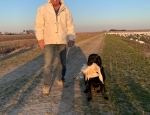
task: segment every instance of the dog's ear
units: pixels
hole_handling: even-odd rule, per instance
[[[87,65],[90,66],[92,65],[93,61],[92,56],[93,58],[93,54],[91,54],[90,56],[89,54]]]
[[[90,56],[88,59],[87,65],[90,66],[91,66],[93,62]]]
[[[101,68],[102,67],[102,63],[101,58],[98,54],[96,61],[97,59],[97,65]]]

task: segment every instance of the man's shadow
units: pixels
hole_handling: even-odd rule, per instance
[[[87,60],[85,55],[82,51],[80,47],[74,46],[72,47],[71,47],[69,52],[67,56],[67,69],[65,78],[68,83],[69,83],[69,87],[65,88],[62,89],[61,101],[60,102],[59,106],[59,110],[58,114],[61,114],[66,112],[66,114],[74,114],[77,108],[85,104],[87,101],[83,90],[85,89],[84,80],[78,76],[77,77],[75,76],[79,73],[82,66],[82,65],[87,63]]]

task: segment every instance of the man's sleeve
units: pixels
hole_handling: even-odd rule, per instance
[[[42,12],[43,14],[42,9],[43,8],[39,8],[37,11],[35,22],[35,27],[34,25],[35,33],[37,40],[41,40],[44,39],[44,18]]]
[[[75,38],[75,25],[74,25],[72,16],[69,10],[66,12],[68,13],[67,16],[67,31],[68,39],[70,40],[74,40]]]

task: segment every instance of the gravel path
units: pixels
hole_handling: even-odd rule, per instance
[[[66,79],[70,85],[70,86],[66,88],[62,88],[57,85],[54,80],[52,88],[50,93],[47,97],[42,95],[43,81],[42,75],[43,59],[43,55],[20,67],[19,67],[15,70],[7,74],[3,77],[0,80],[0,115],[86,115],[90,115],[92,114],[88,111],[93,111],[93,115],[96,108],[98,108],[98,110],[100,114],[104,114],[102,110],[104,105],[108,104],[108,101],[103,100],[103,98],[99,95],[95,94],[95,96],[92,101],[93,102],[87,102],[86,97],[86,96],[83,92],[84,88],[83,79],[79,77],[75,79],[72,78],[76,75],[76,74],[80,72],[80,67],[81,69],[82,64],[86,63],[87,58],[89,54],[94,53],[101,53],[102,51],[104,38],[102,34],[100,34],[92,37],[86,40],[84,40],[75,44],[70,50],[67,57],[67,68]],[[57,74],[57,60],[56,58],[55,62],[54,79]]]

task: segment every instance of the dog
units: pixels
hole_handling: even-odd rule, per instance
[[[92,100],[92,88],[97,89],[99,89],[95,92],[99,93],[101,92],[105,100],[108,100],[108,97],[105,92],[105,78],[104,67],[102,66],[102,62],[101,57],[97,54],[90,54],[88,58],[87,65],[84,65],[81,69],[81,71],[84,77],[84,81],[86,89],[85,88],[84,93],[88,93],[88,101]]]

